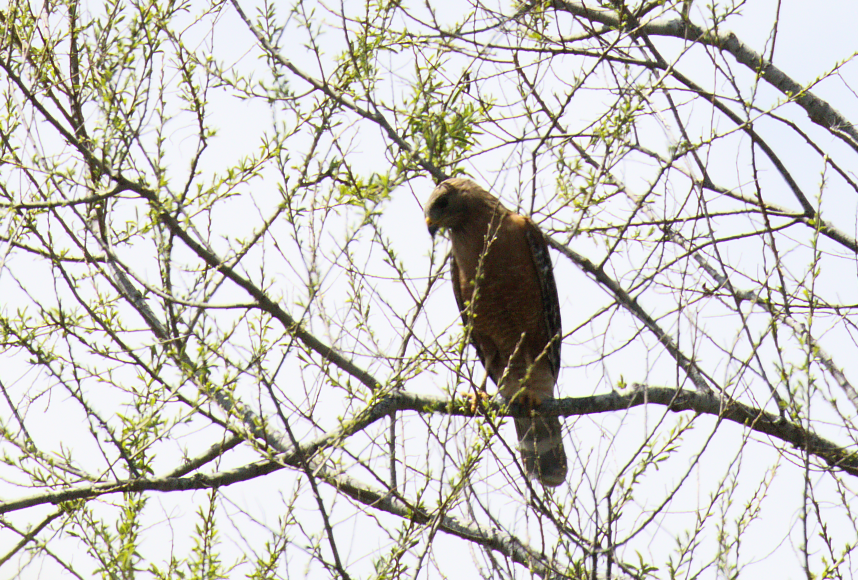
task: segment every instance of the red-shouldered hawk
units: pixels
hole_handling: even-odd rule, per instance
[[[469,179],[453,178],[442,182],[432,193],[426,205],[426,222],[432,235],[440,228],[446,228],[452,243],[451,275],[455,297],[471,342],[488,374],[505,398],[532,407],[552,398],[560,366],[561,326],[558,296],[546,243],[538,227],[528,218],[512,212],[503,206],[498,199]],[[525,472],[545,486],[558,486],[566,479],[567,463],[562,441],[561,425],[558,417],[535,416],[514,419]]]

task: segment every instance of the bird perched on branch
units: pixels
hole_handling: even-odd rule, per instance
[[[531,410],[553,396],[560,365],[561,327],[559,304],[552,266],[543,234],[529,218],[517,214],[504,207],[498,199],[469,179],[453,178],[439,184],[425,205],[426,223],[433,237],[439,228],[446,228],[452,243],[451,275],[454,293],[469,338],[487,372],[504,398],[524,406],[531,411],[530,417],[514,419],[525,472],[544,486],[558,486],[566,479],[567,463],[562,441],[561,425],[558,417],[542,417]]]

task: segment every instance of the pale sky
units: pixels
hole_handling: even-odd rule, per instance
[[[632,562],[636,550],[661,567],[656,577],[664,578],[674,536],[693,525],[696,514],[720,491],[712,486],[734,461],[741,464],[732,515],[753,499],[770,468],[779,465],[758,519],[743,534],[742,562],[751,562],[742,574],[764,578],[804,578],[796,534],[804,484],[801,465],[793,465],[758,433],[743,447],[747,431],[706,418],[697,418],[676,456],[644,480],[635,493],[636,518],[627,513],[625,534],[642,522],[680,482],[685,482],[656,520],[622,547],[622,558]],[[565,340],[558,397],[608,393],[620,380],[675,387],[676,367],[650,334],[597,364],[598,358],[629,340],[641,325],[624,312],[583,324],[613,299],[569,261],[553,252],[566,334],[584,324]],[[672,414],[657,406],[565,420],[571,475],[569,489],[558,492],[559,501],[578,501],[585,512],[593,507],[594,498],[582,496],[592,485],[603,495],[618,470],[659,420],[666,422],[659,435],[690,414]],[[858,3],[782,1],[773,63],[798,83],[809,83],[858,51],[854,33]],[[313,497],[290,498],[298,473],[286,470],[222,490],[222,561],[229,564],[250,548],[258,550],[289,504],[295,500],[309,528],[321,529]],[[262,101],[239,101],[228,89],[209,89],[209,108],[217,131],[199,169],[205,183],[241,158],[255,153],[272,122],[294,122]],[[427,176],[397,188],[381,207],[380,227],[421,291],[425,284],[433,242],[426,231],[421,206],[434,186]],[[161,567],[171,551],[181,555],[191,550],[196,508],[207,501],[205,492],[150,494],[141,552]],[[355,579],[372,575],[372,557],[392,544],[373,518],[394,529],[404,523],[388,515],[360,516],[349,502],[323,486],[340,548]],[[219,63],[235,63],[239,72],[269,76],[252,37],[228,3],[214,26],[190,22],[182,40],[191,50],[210,51]],[[269,169],[213,213],[211,244],[226,253],[230,240],[249,237],[281,199]],[[426,429],[443,429],[448,453],[458,458],[477,437],[474,420],[400,415],[399,431],[416,466],[440,469],[443,454]],[[503,486],[506,479],[495,462],[485,461],[473,489],[504,525],[538,548],[542,533],[518,490]],[[82,457],[98,453],[83,417],[67,417],[65,401],[45,397],[30,408],[30,426],[47,449],[71,448]],[[524,162],[502,150],[476,157],[465,169],[513,208],[530,183],[518,184]],[[792,135],[764,119],[759,124],[798,181],[808,192],[818,193],[824,164]],[[419,578],[440,578],[434,566],[449,578],[474,578],[485,558],[473,546],[440,533],[434,538],[433,565],[424,565]],[[382,257],[365,234],[353,249],[378,279],[364,288],[378,321],[384,321],[387,307],[411,307],[406,291],[396,280],[386,280]],[[448,340],[461,330],[448,279],[435,288],[417,324],[422,340]],[[724,332],[726,311],[703,311],[694,323],[726,341],[721,345],[693,344],[696,354],[716,380],[728,385],[737,372],[733,363],[720,362],[718,347],[728,350],[743,339]],[[750,2],[725,25],[754,50],[768,54],[776,0]],[[365,123],[358,132],[343,127],[343,148],[366,175],[389,164],[381,131]],[[858,63],[852,62],[812,89],[848,118],[854,118],[858,99]],[[853,237],[858,234],[856,197],[831,175],[822,199],[822,215]],[[739,134],[722,139],[723,147],[713,148],[709,167],[721,186],[746,186],[749,172],[734,152],[748,142]],[[266,283],[280,289],[286,310],[299,317],[292,279],[301,267],[287,268],[295,250],[283,246],[284,256],[254,255],[243,266],[253,276],[255,266],[269,260],[282,266],[266,271]],[[169,470],[186,448],[191,457],[213,443],[213,429],[196,422],[176,431],[183,437],[159,450],[158,464]],[[196,146],[193,120],[185,115],[172,125],[166,146],[175,159],[171,177],[181,184]],[[855,260],[840,259],[819,278],[830,299],[858,304]],[[0,293],[12,304],[54,299],[50,272],[33,267],[29,299],[0,268]],[[830,535],[855,538],[854,528],[844,515],[830,478],[811,473],[823,509],[832,511]],[[854,380],[858,374],[847,366],[855,359],[855,345],[843,325],[818,328],[822,345]],[[306,388],[331,410],[321,428],[335,428],[336,418],[350,412],[340,394],[314,391],[285,370],[279,376],[282,390]],[[840,161],[852,159],[842,142],[805,122],[806,114],[795,104],[780,107],[777,113],[797,121]],[[293,535],[287,577],[326,577],[326,573],[301,550],[308,538]],[[442,395],[451,381],[451,372],[433,367],[405,385],[407,390]],[[282,39],[291,61],[317,77],[319,63],[302,47],[306,39],[292,29]],[[725,261],[755,276],[766,266],[760,256],[734,243],[724,245]],[[157,281],[158,273],[151,248],[120,248],[118,254],[146,278]],[[724,118],[714,119],[703,103],[694,103],[686,120],[702,133],[734,130]],[[347,276],[334,266],[322,278],[327,304],[338,304],[348,296]],[[649,123],[646,146],[666,152],[679,136],[671,118],[663,126]],[[702,84],[711,83],[712,67],[702,51],[684,58],[679,68]],[[331,29],[324,35],[326,57],[332,60],[344,44],[333,28],[340,24],[320,6],[316,22]],[[654,168],[631,162],[622,165],[620,176],[635,194]],[[670,292],[653,290],[641,298],[646,307],[663,315],[674,306]],[[333,218],[321,241],[328,250],[359,215]],[[380,423],[348,444],[353,453],[377,444],[387,426]],[[581,235],[569,245],[595,261],[604,255],[604,245]],[[589,123],[599,95],[583,93],[574,103],[581,124]],[[642,256],[631,252],[611,265],[629,283]],[[244,448],[225,455],[216,468],[225,470],[259,458]],[[13,385],[27,385],[36,380],[22,362],[8,361]],[[713,526],[702,537],[700,569],[713,557],[716,545]],[[58,577],[52,562],[26,569],[21,578]],[[15,522],[35,522],[54,508],[50,506],[11,515]],[[249,301],[247,295],[226,286],[212,302]],[[396,352],[400,328],[378,338],[386,354]],[[680,41],[659,39],[656,44],[668,60],[682,47]],[[797,268],[808,261],[805,249],[791,249],[783,259]],[[783,97],[761,82],[757,107]],[[549,166],[539,168],[538,187],[550,193],[553,181]],[[317,322],[311,329],[328,343],[349,337],[331,334]],[[0,494],[16,498],[36,491],[4,485]],[[731,70],[744,82],[752,75],[727,55]],[[435,3],[440,15],[457,14],[459,3]],[[51,548],[68,554],[80,545],[65,539]],[[794,209],[797,205],[784,185],[782,200],[768,200]],[[673,333],[687,322],[666,316],[665,327]],[[436,264],[448,247],[446,239],[435,239]],[[391,57],[389,67],[410,74],[399,55]],[[702,22],[703,1],[694,3],[691,20]],[[759,330],[768,323],[762,316],[750,314],[750,325]],[[782,179],[771,169],[760,178],[767,185]],[[0,546],[11,546],[17,537],[0,531]],[[298,79],[289,80],[296,93],[309,88]],[[27,256],[13,256],[6,267],[12,270]],[[511,424],[503,431],[510,446],[514,439]],[[280,224],[273,229],[285,240],[289,232]],[[370,368],[383,380],[390,372],[383,368]],[[390,102],[403,97],[392,83]],[[299,363],[289,360],[286,369],[300,373]],[[707,447],[699,463],[691,464],[694,454]],[[456,507],[449,514],[463,519],[464,508]],[[254,4],[243,0],[244,12],[254,13]],[[454,79],[462,72],[458,62],[449,75]],[[204,231],[211,226],[202,219],[194,226]],[[715,566],[700,577],[717,578]],[[406,495],[418,482],[406,481]],[[529,577],[519,566],[515,578]],[[106,391],[99,403],[109,409]],[[693,348],[683,335],[680,346]],[[73,564],[88,557],[78,552]],[[853,488],[847,500],[855,508]],[[297,425],[310,436],[310,426]]]

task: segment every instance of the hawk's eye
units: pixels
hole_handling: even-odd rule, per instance
[[[435,209],[440,210],[444,210],[449,204],[449,198],[446,196],[440,198],[436,201],[434,205]]]

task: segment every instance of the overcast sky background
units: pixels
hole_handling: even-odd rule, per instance
[[[730,462],[741,461],[743,481],[760,482],[772,465],[780,463],[760,520],[748,529],[744,547],[751,562],[743,574],[765,578],[804,578],[795,538],[803,483],[801,465],[790,465],[767,440],[740,447],[746,433],[734,425],[717,425],[712,418],[702,418],[686,440],[689,449],[701,448],[717,428],[704,458],[687,476],[694,484],[683,486],[663,514],[625,547],[626,558],[637,550],[661,564],[672,549],[671,538],[686,526],[694,511],[708,502],[709,482],[722,476]],[[621,343],[633,335],[637,325],[623,313],[580,328],[565,340],[559,396],[580,396],[609,392],[620,379],[673,386],[677,370],[649,336],[599,365],[589,364],[602,354],[590,342],[608,329],[606,343]],[[857,52],[858,2],[789,0],[781,2],[774,64],[799,83],[807,84]],[[567,500],[571,502],[579,482],[602,488],[625,459],[622,452],[624,438],[635,442],[659,420],[680,420],[661,409],[637,409],[633,411],[565,420],[571,473]],[[285,470],[220,491],[227,518],[221,519],[224,563],[266,539],[266,529],[275,529],[284,504],[297,501],[313,526],[319,524],[313,497],[290,498],[297,473]],[[227,89],[209,90],[211,121],[219,129],[203,159],[202,174],[212,176],[255,150],[273,122],[290,122],[263,102],[239,100]],[[380,227],[412,274],[414,289],[424,286],[434,245],[425,228],[421,206],[435,185],[428,176],[397,188],[381,207]],[[252,36],[228,5],[215,22],[194,22],[192,9],[182,39],[187,46],[246,72],[269,75]],[[196,507],[205,502],[205,493],[150,494],[149,525],[144,531],[143,551],[154,560],[191,549]],[[325,488],[323,495],[331,504],[338,542],[356,578],[371,575],[373,554],[390,542],[375,526],[373,516],[391,526],[399,525],[393,517],[359,515],[349,503]],[[274,181],[264,174],[213,213],[212,230],[234,238],[247,237],[281,200]],[[41,445],[50,449],[70,448],[82,457],[98,452],[81,417],[69,416],[63,403],[47,395],[30,406],[28,420]],[[401,435],[420,462],[437,467],[443,459],[427,430],[446,428],[447,452],[457,454],[476,437],[473,421],[403,414],[400,425]],[[566,333],[613,300],[569,261],[553,254]],[[521,538],[539,545],[539,522],[523,521],[526,512],[519,490],[504,488],[504,476],[486,465],[474,489],[494,512],[503,514],[512,530],[529,529]],[[465,167],[473,179],[492,188],[509,207],[516,207],[530,183],[517,183],[521,160],[500,151],[479,156]],[[354,249],[378,280],[365,288],[376,310],[380,328],[390,305],[411,308],[405,289],[388,279],[378,249],[363,238]],[[777,1],[750,1],[726,26],[755,51],[768,53]],[[761,120],[760,127],[807,191],[817,191],[823,167],[792,135],[777,136],[781,128]],[[23,303],[55,300],[51,271],[33,267],[25,290],[0,268],[1,307],[11,310]],[[448,280],[436,288],[419,322],[423,340],[461,331]],[[851,120],[858,116],[858,63],[852,62],[812,90]],[[439,533],[434,541],[433,564],[450,578],[473,577],[481,557],[467,544]],[[858,271],[854,258],[823,244],[833,254],[820,282],[841,303],[858,303]],[[377,127],[346,131],[350,161],[359,160],[366,173],[386,166],[385,141]],[[858,199],[832,179],[823,201],[822,215],[852,236],[858,236]],[[659,503],[688,468],[688,458],[672,461],[641,485],[635,499],[643,514]],[[734,153],[744,139],[738,134],[713,151],[711,161],[724,185],[746,184],[749,170]],[[194,123],[186,116],[173,125],[167,145],[175,159],[173,178],[180,183],[196,147]],[[192,421],[172,449],[160,449],[159,463],[168,470],[187,447],[192,456],[211,444],[211,429]],[[842,325],[816,336],[852,380],[858,376],[849,366],[856,358],[856,344]],[[844,144],[806,122],[806,114],[797,105],[785,105],[778,113],[801,122],[832,155],[851,160]],[[450,386],[451,374],[445,369],[429,369],[405,386],[409,390],[441,395]],[[320,77],[316,58],[302,47],[306,39],[295,31],[283,37],[289,58],[303,70]],[[158,272],[149,248],[122,248],[122,256],[145,279],[157,280]],[[6,388],[23,388],[37,380],[22,361],[2,360]],[[294,546],[287,567],[289,577],[322,577],[326,573]],[[334,29],[340,25],[320,4],[316,19],[330,29],[324,37],[326,55],[332,60],[345,44]],[[323,284],[330,305],[349,295],[342,270],[332,267]],[[653,123],[648,145],[666,151],[677,141],[677,131],[669,121],[664,129]],[[725,245],[729,263],[753,267],[760,257],[738,243]],[[330,429],[346,408],[340,395],[314,392],[319,404],[332,407]],[[226,455],[217,467],[225,470],[258,458],[251,450],[237,450]],[[285,267],[273,273],[281,282],[284,303],[293,306],[293,273]],[[570,247],[595,260],[605,248],[581,236]],[[622,176],[633,189],[651,169],[629,162]],[[21,578],[57,577],[62,573],[46,561],[42,567],[28,567]],[[383,425],[351,440],[350,449],[371,448]],[[357,214],[344,214],[323,233],[331,237],[354,224]],[[684,58],[680,69],[694,77],[694,58],[700,58],[700,72],[712,70],[701,53]],[[436,3],[438,13],[454,21],[462,9],[457,2]],[[10,517],[33,523],[55,508],[47,506]],[[704,131],[710,111],[697,104],[688,114]],[[854,528],[844,515],[831,518],[843,526],[828,533],[854,537]],[[666,58],[682,49],[679,40],[656,39]],[[226,287],[212,302],[247,301],[241,293]],[[673,303],[648,293],[645,304],[656,311],[668,310]],[[582,93],[578,107],[582,123],[588,119],[588,101],[599,95]],[[540,188],[550,193],[553,176],[546,167],[537,179]],[[782,97],[762,82],[758,104]],[[0,495],[16,498],[33,492],[4,484]],[[407,74],[406,55],[391,56],[390,68]],[[26,256],[11,254],[6,267],[21,273]],[[735,497],[737,505],[752,498],[757,484],[745,486]],[[397,328],[379,341],[392,352],[398,343]],[[289,360],[280,377],[299,376],[300,364]],[[447,241],[439,237],[434,244],[436,264],[447,250]],[[717,315],[703,317],[711,334],[720,335]],[[840,513],[843,509],[834,494],[821,508]],[[790,207],[798,206],[784,186],[783,200],[768,200]],[[796,249],[787,259],[807,264],[806,250]],[[818,496],[836,491],[819,475]],[[0,546],[11,546],[19,538],[0,531]],[[731,376],[731,365],[714,363],[721,379]],[[717,361],[718,351],[702,346],[699,356]],[[709,536],[699,551],[711,557],[715,539]],[[691,19],[701,23],[704,4],[697,0]],[[213,245],[225,253],[230,243],[213,235]],[[76,544],[64,539],[55,550],[73,552]],[[425,566],[420,578],[439,577],[432,566]],[[626,258],[630,272],[639,257],[632,252]],[[284,391],[302,388],[297,377],[294,385],[279,384]],[[0,577],[16,577],[10,563]],[[732,69],[743,79],[750,74],[737,65]],[[244,12],[253,13],[254,3],[242,1]],[[345,2],[346,10],[359,10],[361,3]],[[711,123],[726,131],[729,124],[716,119]],[[511,424],[505,430],[507,442],[514,440]],[[449,72],[453,80],[462,72],[460,66]],[[290,81],[296,91],[304,88],[296,78]],[[772,170],[762,179],[781,180]],[[501,3],[497,9],[508,14],[512,7]],[[397,83],[392,82],[391,100],[396,99]],[[109,409],[111,392],[100,402]],[[331,343],[344,336],[324,336]],[[253,273],[253,260],[243,266]],[[715,578],[712,568],[702,577]],[[323,242],[334,248],[333,236]],[[319,432],[305,426],[305,435]],[[89,558],[82,552],[71,560]]]

